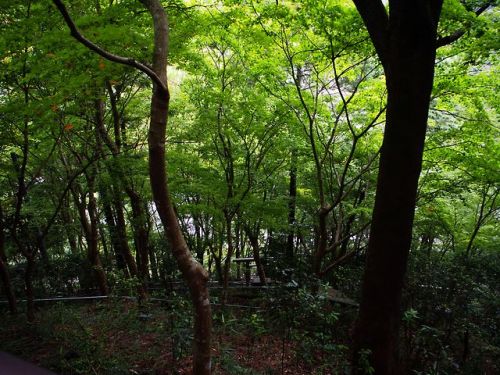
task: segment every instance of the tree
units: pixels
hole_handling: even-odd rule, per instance
[[[369,180],[371,167],[378,158],[378,142],[373,142],[373,134],[377,134],[376,126],[384,122],[385,107],[380,97],[385,97],[385,91],[377,79],[382,73],[370,47],[355,9],[346,7],[340,2],[320,3],[309,1],[303,1],[298,4],[286,2],[253,6],[256,20],[273,50],[273,56],[266,59],[272,70],[281,69],[281,74],[274,72],[272,79],[266,80],[259,78],[259,83],[265,87],[268,94],[281,100],[297,118],[288,126],[299,129],[309,149],[309,162],[312,166],[308,178],[312,181],[317,207],[312,214],[314,222],[314,241],[311,260],[312,271],[316,277],[323,278],[338,265],[358,253],[359,247],[355,246],[353,251],[347,251],[348,240],[367,229],[366,220],[354,212],[364,200],[366,180]],[[289,222],[294,222],[293,205],[290,210]],[[323,18],[326,13],[332,18]]]
[[[421,169],[430,100],[433,83],[436,48],[454,41],[466,32],[461,30],[447,38],[438,38],[438,27],[443,0],[409,2],[397,0],[390,1],[388,14],[382,1],[353,0],[365,24],[385,72],[388,95],[385,133],[381,153],[376,195],[367,254],[360,309],[354,333],[354,349],[353,370],[358,373],[360,352],[370,351],[370,361],[377,374],[397,374],[401,371],[398,367],[398,335],[400,323],[400,305],[411,240],[418,181]]]
[[[181,231],[168,188],[166,168],[165,147],[165,142],[170,94],[168,87],[167,72],[168,40],[168,24],[166,12],[160,2],[156,0],[140,0],[153,18],[154,36],[153,63],[150,67],[130,58],[126,58],[109,53],[85,38],[79,31],[68,13],[64,4],[59,0],[53,0],[71,31],[71,35],[87,47],[108,60],[133,67],[147,74],[153,82],[153,91],[151,99],[151,106],[150,123],[148,135],[149,159],[149,172],[153,198],[167,237],[180,270],[188,285],[194,307],[194,329],[193,370],[194,374],[211,374],[211,350],[210,346],[211,328],[211,311],[207,286],[208,274],[192,255]]]

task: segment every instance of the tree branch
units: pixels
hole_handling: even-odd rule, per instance
[[[62,1],[58,0],[53,0],[53,2],[62,15],[66,23],[70,30],[72,36],[89,49],[95,52],[106,59],[110,61],[129,66],[137,69],[149,76],[154,83],[164,92],[168,94],[168,88],[162,81],[158,75],[148,66],[131,58],[124,57],[110,53],[97,45],[83,36],[75,24]]]
[[[385,69],[387,66],[387,54],[388,30],[389,18],[385,8],[381,0],[353,0],[356,7],[363,20],[381,62]]]
[[[436,42],[436,48],[439,48],[450,44],[454,42],[460,38],[465,34],[467,30],[465,29],[460,29],[447,36],[438,38]],[[489,0],[491,1],[488,1],[480,7],[474,12],[476,15],[478,17],[494,4],[494,1]]]

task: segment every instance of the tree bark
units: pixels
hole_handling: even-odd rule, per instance
[[[70,211],[70,204],[69,199],[65,198],[63,204],[61,208],[61,217],[63,221],[66,225],[65,226],[65,230],[69,246],[72,254],[75,255],[78,253],[78,248],[73,229],[73,225],[74,221]]]
[[[107,295],[108,293],[107,279],[103,268],[99,254],[98,218],[97,215],[97,206],[94,191],[94,176],[88,177],[89,197],[88,209],[90,221],[89,226],[89,236],[87,237],[88,255],[89,260],[93,267],[101,295]]]
[[[127,265],[129,273],[132,277],[136,277],[138,273],[137,265],[133,256],[131,252],[130,247],[128,242],[126,222],[125,219],[123,205],[123,200],[120,196],[120,191],[114,191],[114,195],[113,204],[116,217],[116,226],[118,237],[118,241],[120,244],[120,249],[122,253],[123,258]]]
[[[211,374],[211,312],[208,289],[208,274],[192,255],[183,236],[168,189],[166,168],[165,147],[168,112],[170,95],[168,90],[167,69],[168,41],[168,25],[167,18],[164,8],[159,0],[139,0],[150,12],[154,26],[154,40],[153,63],[152,68],[134,60],[109,53],[88,40],[79,32],[61,0],[52,0],[63,16],[71,31],[72,36],[90,49],[109,60],[133,67],[147,74],[153,82],[153,91],[151,101],[150,127],[148,132],[149,164],[150,180],[154,201],[166,235],[179,268],[188,285],[194,307],[194,337],[193,360],[193,373],[197,375]]]
[[[313,260],[312,265],[314,274],[319,278],[321,278],[321,271],[323,259],[327,253],[328,243],[328,234],[327,221],[329,210],[321,206],[318,213],[318,237],[316,249],[313,255]]]
[[[123,207],[124,206],[120,191],[116,191],[112,192],[114,197],[113,201],[116,217],[115,221],[118,238],[117,238],[123,258],[127,264],[128,270],[131,276],[137,276],[138,272],[137,265],[129,247],[127,236],[127,230]],[[95,101],[97,131],[96,132],[97,140],[98,144],[101,137],[111,150],[114,158],[116,157],[119,151],[118,147],[112,143],[106,133],[104,122],[104,102],[101,98]],[[115,162],[116,171],[111,171],[112,175],[113,172],[118,173],[119,178],[124,176],[119,165]],[[138,291],[142,296],[143,292],[142,289]],[[100,150],[102,155],[102,150]]]
[[[119,192],[115,192],[115,198],[114,202],[116,215],[116,228],[118,235],[119,248],[121,249],[122,255],[127,264],[130,275],[139,277],[141,281],[141,285],[138,290],[140,297],[146,297],[147,282],[148,276],[148,232],[146,226],[146,222],[144,205],[140,196],[132,187],[131,182],[127,180],[124,169],[117,158],[120,152],[121,144],[120,132],[118,127],[121,120],[116,105],[116,99],[108,82],[107,88],[110,98],[113,118],[115,138],[114,143],[107,134],[104,122],[104,100],[96,100],[96,111],[97,115],[96,122],[98,135],[105,143],[113,155],[113,166],[109,173],[117,176],[121,184],[130,200],[132,208],[132,218],[131,223],[133,228],[138,262],[135,261],[132,255],[128,244],[126,232],[126,224],[123,209],[123,199],[121,199]]]
[[[146,288],[146,284],[149,279],[149,255],[148,250],[149,234],[146,225],[147,218],[146,217],[145,206],[139,194],[132,189],[127,188],[127,193],[130,199],[132,208],[132,225],[134,229],[134,234],[138,259],[138,266],[139,276],[145,288]]]
[[[104,216],[109,233],[111,245],[112,246],[117,268],[123,272],[127,278],[130,276],[124,259],[120,247],[120,243],[118,240],[118,233],[109,196],[109,192],[108,187],[101,187],[100,192],[101,197],[100,201],[103,207]]]
[[[289,191],[288,214],[288,231],[287,246],[286,255],[288,263],[293,264],[294,262],[294,244],[295,232],[294,227],[296,219],[296,206],[297,184],[297,149],[293,148],[291,152],[291,162],[289,174]]]
[[[78,193],[73,188],[72,191],[73,197],[78,209],[80,220],[87,246],[87,258],[92,266],[92,270],[95,277],[96,283],[101,295],[107,295],[108,293],[107,279],[99,257],[98,245],[98,241],[96,209],[96,205],[93,186],[93,176],[87,176],[89,191],[89,205],[86,207],[85,197],[80,197]],[[90,221],[86,215],[86,210],[88,210]]]
[[[227,251],[226,258],[224,263],[223,276],[223,302],[226,302],[228,284],[229,282],[230,270],[232,258],[234,250],[233,242],[232,229],[232,217],[226,212],[224,213],[226,220],[226,233]]]
[[[154,282],[159,282],[160,279],[158,269],[158,263],[157,259],[153,246],[149,245],[148,246],[149,257],[151,268],[151,277]]]
[[[165,143],[168,113],[170,94],[154,82],[151,103],[151,116],[148,136],[149,154],[149,171],[153,197],[167,237],[171,245],[172,251],[181,272],[188,285],[194,307],[194,337],[193,360],[193,373],[197,375],[211,374],[211,335],[212,323],[208,287],[208,274],[202,266],[192,255],[187,245],[178,222],[168,189],[165,154]],[[168,87],[167,80],[168,26],[167,18],[161,3],[157,0],[141,0],[151,14],[154,24],[154,44],[153,69],[165,87]]]
[[[367,27],[385,71],[388,96],[385,131],[381,153],[376,195],[366,262],[359,315],[354,332],[354,350],[353,373],[363,373],[359,366],[359,356],[362,350],[368,350],[370,362],[377,374],[400,374],[398,355],[401,299],[411,239],[418,180],[421,168],[430,99],[434,72],[436,33],[442,1],[418,1],[410,2],[395,0],[389,2],[390,13],[388,17],[381,1],[355,0],[356,5]]]
[[[245,228],[245,230],[252,248],[254,261],[255,261],[257,270],[261,284],[262,285],[266,285],[266,278],[264,268],[261,261],[260,255],[260,251],[258,239],[258,229],[255,234],[250,228]]]

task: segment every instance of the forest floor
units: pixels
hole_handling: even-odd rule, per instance
[[[170,305],[151,304],[140,307],[134,301],[114,300],[76,304],[60,303],[42,306],[34,323],[28,324],[24,316],[12,317],[5,314],[0,329],[0,350],[6,351],[60,374],[190,374],[191,323],[189,302],[184,298],[176,297]],[[238,305],[222,310],[219,305],[214,308],[214,334],[212,342],[214,374],[236,375],[241,374],[341,374],[346,366],[346,345],[332,345],[330,336],[326,333],[291,329],[292,325],[277,321],[272,312],[254,306],[247,308]],[[318,345],[319,340],[325,345]]]

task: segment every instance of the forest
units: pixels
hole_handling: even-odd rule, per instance
[[[287,374],[423,374],[500,374],[500,165],[498,0],[0,0],[0,373],[12,375],[1,353],[59,374]]]

